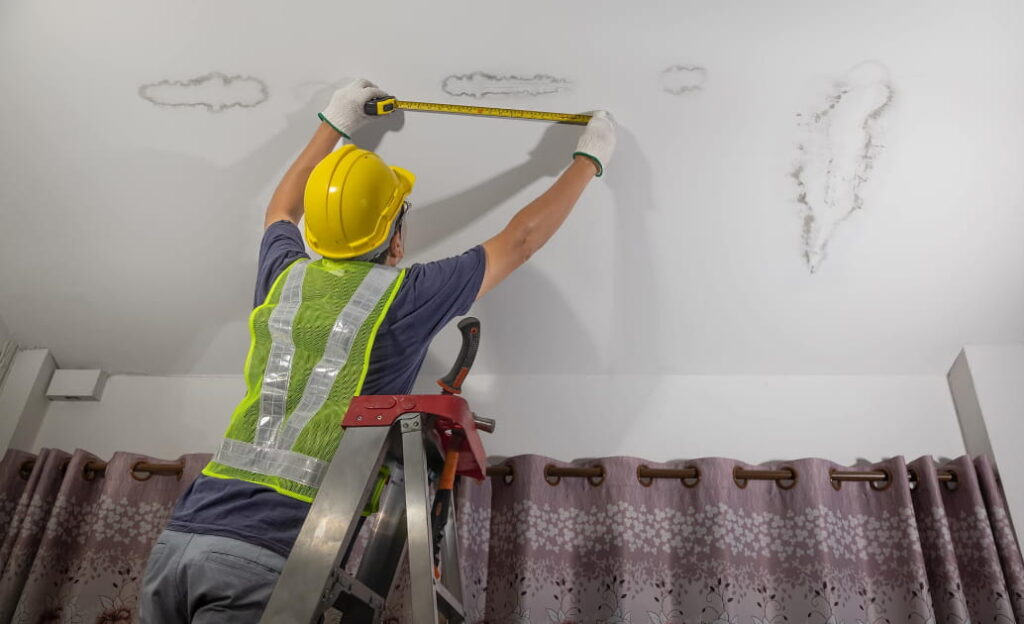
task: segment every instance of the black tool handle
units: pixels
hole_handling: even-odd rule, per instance
[[[449,373],[437,381],[438,385],[442,388],[442,394],[456,395],[461,393],[463,382],[474,362],[479,345],[481,328],[479,319],[473,317],[467,317],[458,323],[458,327],[462,335],[462,345],[458,357]]]
[[[444,395],[459,395],[462,390],[462,384],[473,364],[479,347],[481,324],[476,317],[466,317],[457,324],[462,336],[462,345],[458,356],[449,373],[437,381]],[[443,474],[437,490],[431,512],[431,523],[435,576],[440,579],[440,548],[452,504],[455,471],[457,456],[450,453],[446,457],[446,471],[451,468],[450,477],[451,481],[446,483]]]
[[[453,500],[453,490],[449,489],[445,489],[436,491],[434,503],[431,512],[431,523],[433,564],[435,569],[435,575],[440,569],[440,551]]]

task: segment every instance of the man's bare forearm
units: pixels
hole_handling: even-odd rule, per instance
[[[576,156],[571,164],[553,184],[550,188],[518,212],[500,233],[483,244],[486,260],[484,276],[476,298],[482,297],[526,261],[549,240],[564,222],[589,182],[593,179],[598,170],[594,162],[585,156]]]
[[[287,220],[297,224],[304,214],[303,201],[306,181],[317,163],[332,152],[341,136],[328,123],[320,123],[309,142],[284,175],[273,195],[266,211],[265,227],[277,221]]]
[[[561,226],[572,210],[583,191],[597,172],[596,166],[590,159],[583,156],[576,156],[571,164],[550,188],[518,212],[509,223],[508,228],[520,243],[526,258],[530,257],[545,244]]]

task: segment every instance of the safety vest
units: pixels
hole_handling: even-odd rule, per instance
[[[404,271],[369,262],[301,259],[290,265],[276,280],[265,301],[250,316],[251,345],[245,366],[246,396],[236,408],[220,448],[202,472],[207,476],[238,479],[270,487],[285,495],[311,503],[343,434],[340,424],[351,400],[362,389],[375,336],[404,279]]]

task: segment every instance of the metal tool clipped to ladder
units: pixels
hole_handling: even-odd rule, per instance
[[[486,467],[484,451],[478,431],[493,431],[495,421],[475,416],[459,392],[476,354],[480,336],[480,321],[469,316],[458,324],[463,340],[459,357],[448,374],[438,381],[442,395],[387,395],[354,397],[341,424],[346,430],[262,617],[262,624],[318,624],[325,611],[333,606],[342,612],[342,624],[378,623],[406,551],[409,564],[413,624],[465,622],[455,518],[449,511],[452,504],[452,486],[457,474],[484,479]],[[361,529],[368,532],[368,542],[355,575],[344,569]],[[438,483],[434,504],[429,499],[431,481]],[[365,510],[369,501],[376,502],[376,512],[367,515]],[[380,489],[382,471],[389,476],[387,485]]]

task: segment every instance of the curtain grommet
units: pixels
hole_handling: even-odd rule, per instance
[[[742,489],[746,488],[749,482],[747,479],[738,477],[738,472],[743,469],[738,465],[733,468],[733,480],[736,486]]]
[[[873,480],[869,481],[869,485],[873,491],[884,491],[890,488],[893,483],[893,476],[890,470],[883,468],[879,470],[885,474],[885,479]]]
[[[503,465],[508,469],[508,473],[501,478],[505,485],[510,485],[514,482],[515,478],[515,469],[513,463],[507,463]]]
[[[919,478],[917,473],[915,469],[909,467],[907,468],[908,478],[908,487],[911,492],[917,491],[919,483]]]
[[[93,467],[92,461],[86,461],[82,468],[82,476],[85,481],[91,482],[96,480],[99,475],[99,471]]]
[[[142,473],[146,476],[139,476],[138,466],[145,462],[139,461],[132,465],[130,472],[132,478],[138,481],[147,481],[152,478],[153,474],[152,472],[146,472]],[[180,478],[180,472],[179,474],[179,480]]]
[[[840,491],[842,487],[842,482],[834,478],[833,474],[837,471],[833,468],[829,468],[829,478],[831,487],[836,491]]]
[[[953,469],[947,469],[947,472],[952,476],[949,480],[944,482],[943,484],[946,490],[950,492],[955,492],[959,487],[959,475],[957,471]]]
[[[557,475],[550,475],[549,473],[551,469],[556,467],[555,465],[550,463],[545,465],[544,470],[544,480],[551,486],[555,486],[560,485],[561,477]]]
[[[36,460],[26,460],[20,465],[19,470],[19,476],[24,480],[28,480],[35,466]]]
[[[693,477],[684,477],[680,479],[683,486],[689,489],[695,488],[699,484],[701,476],[700,470],[695,466],[686,466],[685,469],[693,470],[695,474]]]
[[[782,466],[780,470],[787,470],[793,475],[789,478],[784,478],[776,479],[775,482],[778,488],[782,490],[789,490],[793,488],[797,485],[799,474],[794,468],[787,466]],[[790,482],[787,484],[784,482]]]
[[[654,479],[653,477],[642,477],[641,472],[649,468],[646,464],[639,464],[636,469],[636,477],[639,484],[644,487],[650,487],[653,485]]]
[[[593,487],[597,487],[603,484],[605,480],[606,476],[606,472],[603,466],[599,464],[595,464],[593,467],[601,469],[601,474],[597,476],[588,476],[587,479],[588,483]]]

